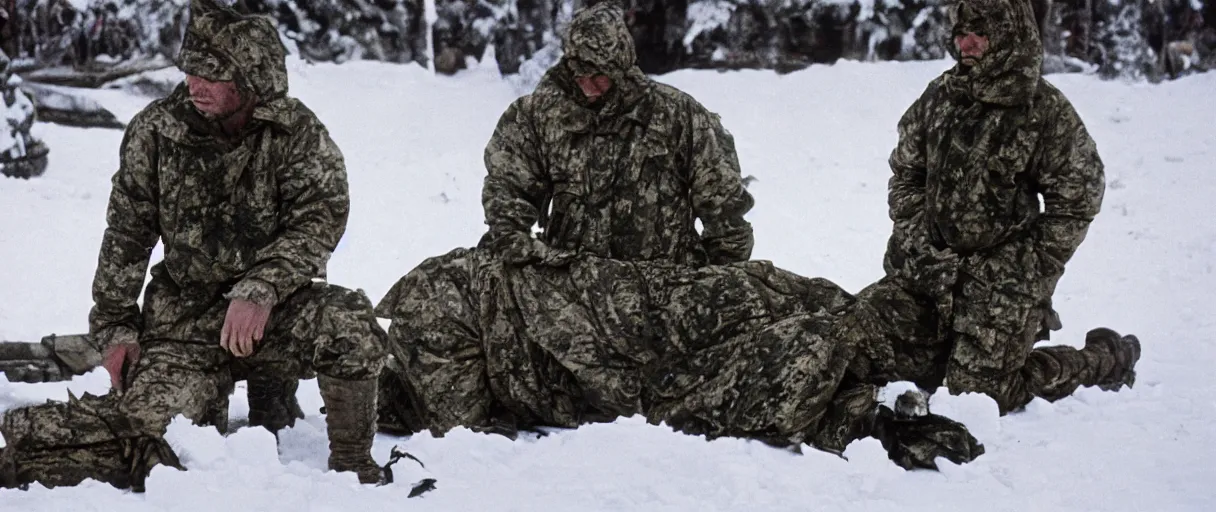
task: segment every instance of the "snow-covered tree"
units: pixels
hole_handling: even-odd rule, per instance
[[[760,68],[788,70],[839,60],[913,60],[945,58],[948,38],[943,0],[616,0],[624,3],[638,49],[638,65],[651,74],[686,68]],[[576,7],[597,0],[235,0],[238,8],[276,17],[288,46],[306,61],[343,62],[360,59],[419,64],[441,73],[456,73],[470,59],[483,59],[490,47],[499,70],[525,87],[560,56],[560,27]],[[1103,77],[1154,78],[1161,75],[1207,69],[1216,51],[1216,28],[1204,25],[1216,17],[1211,0],[1034,0],[1042,23],[1048,72],[1083,71],[1097,67]],[[80,73],[102,73],[120,63],[144,61],[167,64],[176,53],[184,26],[188,0],[20,0],[0,25],[0,46],[12,55],[18,69],[65,67]]]
[[[46,145],[31,134],[35,118],[35,106],[28,96],[18,87],[21,82],[20,78],[9,73],[10,59],[0,50],[0,114],[4,115],[0,127],[0,173],[5,176],[27,178],[41,175],[46,169],[48,150]]]
[[[1106,78],[1122,78],[1135,80],[1154,79],[1160,77],[1158,52],[1149,43],[1147,33],[1162,22],[1158,13],[1159,7],[1148,0],[1094,0],[1098,5],[1098,12],[1102,13],[1094,27],[1094,47],[1099,74]]]

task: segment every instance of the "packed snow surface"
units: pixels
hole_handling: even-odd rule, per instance
[[[168,435],[190,470],[155,469],[143,495],[120,491],[96,482],[56,490],[0,491],[0,509],[27,512],[59,510],[192,510],[323,511],[335,510],[825,511],[1216,511],[1216,387],[1210,374],[1216,363],[1213,266],[1216,262],[1216,133],[1215,72],[1155,86],[1103,81],[1082,74],[1049,76],[1074,103],[1096,141],[1106,165],[1107,187],[1103,209],[1060,283],[1054,304],[1065,323],[1052,342],[1081,346],[1086,330],[1100,325],[1139,335],[1144,346],[1135,389],[1112,394],[1089,388],[1054,404],[1036,400],[1023,412],[999,419],[994,402],[983,396],[934,396],[932,410],[967,423],[988,453],[961,467],[942,460],[940,472],[903,470],[890,463],[876,439],[857,440],[841,457],[808,449],[802,455],[739,439],[706,441],[634,418],[514,440],[459,429],[442,438],[378,436],[373,455],[383,463],[394,445],[420,458],[425,468],[407,459],[397,464],[398,484],[376,488],[358,486],[353,475],[326,472],[327,442],[316,381],[304,381],[298,395],[309,417],[283,433],[279,447],[262,428],[243,428],[226,437],[178,419]],[[754,256],[802,274],[826,277],[854,292],[878,277],[890,222],[886,216],[887,157],[896,140],[895,123],[924,87],[948,62],[866,64],[845,62],[794,73],[683,71],[657,78],[688,91],[717,113],[732,132],[757,205],[751,215],[757,240]],[[346,155],[353,205],[349,228],[329,267],[331,282],[365,289],[374,301],[423,258],[475,243],[483,229],[479,195],[483,175],[482,150],[500,114],[518,94],[492,70],[476,69],[451,77],[434,77],[419,67],[360,62],[313,66],[293,62],[290,88],[323,119]],[[38,126],[52,152],[44,178],[0,182],[0,339],[36,341],[45,334],[84,332],[112,172],[117,168],[121,131]],[[64,383],[32,385],[0,382],[0,410],[83,392],[104,393],[109,383],[102,369]],[[149,100],[112,89],[89,93],[126,121]],[[241,387],[231,401],[234,424],[242,422],[249,409]],[[436,489],[406,502],[412,482],[434,477]]]

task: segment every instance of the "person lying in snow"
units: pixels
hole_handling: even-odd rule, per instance
[[[229,393],[238,374],[250,377],[251,423],[260,405],[255,390],[268,385],[284,390],[260,401],[280,405],[299,379],[316,373],[327,412],[330,470],[355,472],[362,483],[380,483],[384,475],[369,453],[375,431],[376,378],[387,359],[384,330],[377,324],[370,299],[360,292],[317,281],[346,227],[349,205],[344,159],[322,123],[303,103],[287,95],[286,52],[271,19],[244,15],[206,0],[195,0],[177,64],[188,77],[169,97],[153,102],[132,119],[122,145],[93,290],[96,304],[90,314],[90,338],[98,343],[115,388],[108,394],[6,410],[0,428],[7,445],[0,454],[0,486],[11,487],[36,482],[49,486],[74,485],[89,478],[139,490],[153,465],[182,466],[162,435],[176,414],[226,430]],[[141,310],[136,303],[156,241],[164,241],[164,260],[152,267]]]
[[[878,389],[894,376],[881,373],[896,356],[883,335],[881,319],[873,308],[825,279],[802,277],[761,261],[695,267],[668,262],[630,262],[579,254],[561,266],[503,263],[493,252],[471,247],[429,259],[400,279],[377,306],[377,316],[393,319],[388,332],[394,361],[381,379],[380,431],[398,434],[429,430],[439,435],[456,426],[506,434],[542,426],[567,427],[639,414],[689,434],[747,437],[780,446],[808,445],[840,453],[851,441],[871,434],[881,435],[895,459],[908,467],[933,467],[937,455],[965,463],[983,451],[962,425],[933,415],[898,419],[878,405]]]
[[[963,427],[914,404],[896,414],[877,405],[878,387],[894,381],[911,381],[931,391],[945,382],[953,393],[968,390],[989,393],[1006,413],[1009,374],[994,387],[975,386],[966,376],[943,379],[966,367],[1006,365],[1006,354],[1030,353],[1030,363],[1019,368],[1023,404],[1033,395],[1055,401],[1083,385],[1115,389],[1130,382],[1139,342],[1104,328],[1088,332],[1085,351],[1062,347],[1023,351],[1018,338],[983,338],[998,346],[984,357],[973,354],[960,365],[950,359],[969,346],[966,337],[911,328],[902,316],[911,306],[890,296],[901,274],[894,273],[854,297],[827,280],[801,277],[760,261],[691,265],[657,259],[626,261],[589,250],[563,250],[521,233],[529,225],[521,223],[514,245],[545,256],[531,259],[503,258],[491,232],[479,246],[427,260],[403,277],[377,306],[377,315],[392,319],[388,337],[395,361],[381,380],[380,430],[401,433],[430,430],[438,434],[459,426],[506,433],[541,426],[570,427],[639,413],[686,433],[754,438],[781,445],[808,444],[829,451],[840,451],[851,441],[870,434],[881,438],[894,460],[905,467],[933,467],[937,455],[962,463],[983,452]],[[1037,218],[1040,232],[1068,244],[1086,218],[1072,219],[1067,212],[1090,201],[1097,155],[1045,155],[1055,162],[1039,185],[1049,201],[1047,213]],[[974,295],[962,295],[956,305],[987,313],[970,326],[998,333],[1007,322],[1030,321],[1029,316],[1005,317],[1009,311]],[[973,62],[976,44],[967,24],[974,23],[975,6],[955,5],[954,19],[961,19],[959,43],[967,53],[955,75]],[[1034,45],[1012,31],[1014,13],[996,10],[990,33],[996,43]],[[891,161],[900,179],[911,164],[899,157],[919,148],[905,139]],[[536,220],[541,200],[517,203],[520,220]],[[1052,126],[1059,136],[1077,133],[1075,116]],[[992,50],[992,59],[1017,63],[1022,51]],[[486,197],[492,197],[496,160],[489,158]],[[920,281],[929,275],[919,260],[907,268]],[[957,213],[977,211],[986,204],[960,204]],[[536,141],[522,140],[516,152],[535,147]],[[1061,177],[1081,181],[1081,185],[1056,185]],[[578,227],[583,219],[567,215],[563,221]],[[897,237],[908,224],[897,217]],[[980,289],[973,280],[965,290]],[[986,76],[982,66],[973,78]]]
[[[1065,265],[1083,241],[1104,197],[1104,171],[1094,142],[1068,99],[1039,75],[1043,53],[1032,10],[1027,0],[962,0],[948,7],[957,65],[932,81],[898,123],[899,140],[890,157],[890,216],[895,223],[884,261],[887,277],[858,293],[862,299],[875,305],[890,325],[891,342],[912,355],[907,362],[919,368],[901,368],[900,373],[917,375],[917,383],[932,390],[944,382],[951,393],[978,392],[994,397],[1002,414],[1019,409],[1036,396],[1051,400],[1070,394],[1079,385],[1116,389],[1133,383],[1141,345],[1136,337],[1105,333],[1088,337],[1082,351],[1064,345],[1034,349],[1034,343],[1060,327],[1050,301]]]
[[[438,435],[456,427],[507,434],[543,426],[568,427],[638,414],[687,434],[752,438],[780,446],[810,445],[837,454],[854,440],[870,435],[880,439],[900,466],[933,468],[939,456],[961,464],[984,452],[961,424],[930,414],[923,402],[893,412],[878,404],[880,387],[899,380],[926,385],[940,372],[926,363],[924,346],[901,341],[881,304],[850,294],[826,279],[801,277],[762,260],[696,267],[666,262],[627,262],[580,254],[561,266],[505,264],[484,248],[464,248],[427,260],[399,280],[375,308],[378,316],[391,319],[388,344],[395,360],[381,378],[380,431],[399,435],[428,430]],[[1105,328],[1090,331],[1087,343],[1117,343],[1119,335]],[[1059,399],[1085,383],[1073,381],[1044,398]],[[942,360],[942,354],[928,354],[929,360]]]

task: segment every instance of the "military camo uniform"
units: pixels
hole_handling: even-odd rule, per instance
[[[482,197],[488,230],[479,246],[509,265],[563,266],[582,254],[625,261],[660,261],[695,266],[748,260],[753,246],[752,228],[744,218],[754,201],[745,189],[732,137],[716,116],[685,93],[650,80],[636,67],[634,46],[619,6],[606,2],[581,11],[568,28],[563,59],[549,70],[534,92],[515,101],[502,116],[485,150],[486,174]],[[446,389],[453,395],[463,386],[482,386],[485,378],[474,357],[458,356],[480,341],[467,327],[478,323],[477,297],[468,290],[474,263],[460,250],[426,261],[414,273],[420,287],[408,287],[401,292],[415,297],[409,337],[394,339],[397,364],[406,369],[386,374],[381,384],[381,427],[391,430],[406,428],[391,406],[409,403],[408,393],[396,375],[444,375],[433,380],[434,392]],[[587,101],[573,77],[599,73],[611,78],[613,86],[598,102]],[[464,409],[434,412],[453,419],[464,416]],[[420,345],[430,345],[431,357],[415,351]],[[534,238],[530,229],[539,223],[542,233]]]
[[[716,116],[685,93],[647,78],[636,66],[634,44],[617,7],[606,5],[585,10],[570,23],[563,59],[548,71],[534,92],[515,101],[502,116],[485,150],[486,174],[482,196],[488,230],[483,242],[509,263],[557,262],[574,253],[631,261],[662,260],[695,265],[748,260],[753,246],[752,228],[743,216],[753,207],[753,199],[745,189],[732,138]],[[574,80],[575,74],[604,74],[612,79],[612,88],[596,103],[589,103]],[[539,222],[544,234],[538,239],[531,237],[530,228]],[[703,223],[703,233],[697,234],[695,221]]]
[[[235,378],[250,379],[251,421],[280,429],[290,418],[257,416],[259,398],[269,389],[272,408],[295,390],[297,379],[317,373],[329,412],[332,467],[372,473],[375,468],[366,449],[340,447],[371,443],[374,401],[348,400],[351,393],[375,397],[375,381],[386,359],[384,331],[377,325],[370,300],[361,293],[316,280],[325,276],[327,262],[345,230],[350,206],[343,157],[322,123],[302,102],[288,96],[284,49],[272,21],[196,0],[178,64],[184,72],[215,81],[235,80],[242,93],[257,99],[251,118],[240,133],[227,137],[217,123],[195,110],[184,82],[170,96],[152,103],[133,118],[122,142],[93,289],[95,305],[90,314],[90,332],[102,351],[116,343],[140,343],[141,356],[127,377],[127,391],[7,411],[0,427],[8,444],[0,458],[0,483],[13,485],[37,481],[47,485],[72,485],[87,477],[138,488],[154,463],[180,466],[160,435],[175,414],[226,429],[228,398]],[[250,358],[236,359],[218,344],[230,299],[241,299],[272,307],[265,335]],[[152,267],[142,310],[136,304],[156,241],[164,243],[164,259]]]
[[[381,382],[380,430],[396,433],[429,430],[439,435],[456,426],[507,434],[539,426],[569,427],[636,414],[694,435],[748,437],[783,446],[805,444],[840,452],[850,441],[881,429],[906,466],[931,466],[936,455],[967,462],[983,451],[961,425],[934,415],[932,425],[905,418],[880,421],[871,361],[892,355],[878,313],[829,281],[801,277],[764,262],[748,261],[752,233],[740,216],[752,205],[741,183],[729,136],[685,95],[635,78],[650,91],[638,100],[627,87],[596,110],[583,103],[571,79],[572,68],[610,69],[615,85],[631,79],[632,50],[620,8],[605,2],[577,13],[567,40],[566,61],[554,67],[535,93],[516,102],[506,113],[486,151],[488,174],[483,195],[489,231],[480,245],[428,259],[401,278],[377,306],[377,315],[393,320],[388,335],[395,361]],[[539,239],[530,238],[528,230],[538,219],[545,228]],[[673,121],[634,124],[633,116]],[[697,238],[692,223],[700,217],[705,232]]]
[[[1036,396],[1052,400],[1071,394],[1078,386],[1117,387],[1134,382],[1132,367],[1140,355],[1138,340],[1103,329],[1091,331],[1083,351],[1064,346],[1032,349],[1035,342],[1058,324],[1050,302],[1057,282],[1100,208],[1104,192],[1104,170],[1095,144],[1068,99],[1039,75],[1043,52],[1030,4],[1023,0],[965,0],[949,7],[955,35],[972,32],[989,38],[989,50],[973,67],[960,63],[933,81],[898,122],[899,142],[890,156],[889,206],[894,226],[884,263],[888,277],[860,292],[861,299],[873,303],[893,327],[889,334],[898,356],[893,366],[875,371],[904,377],[932,390],[944,382],[952,392],[982,392],[994,397],[1003,413],[1020,408]]]
[[[538,242],[524,233],[546,208],[546,162],[559,161],[565,145],[537,145],[534,140],[560,140],[563,116],[537,124],[526,108],[546,87],[512,107],[503,121],[526,120],[518,144],[490,145],[485,199],[490,229],[481,246],[429,259],[403,277],[377,306],[377,315],[392,319],[390,345],[397,362],[382,388],[381,429],[405,433],[425,429],[440,433],[457,426],[508,433],[537,425],[570,426],[639,413],[687,433],[749,437],[783,445],[803,443],[834,452],[866,434],[880,438],[894,461],[905,467],[932,467],[938,455],[963,463],[984,452],[962,425],[929,413],[922,400],[894,413],[876,404],[877,387],[896,380],[912,380],[932,391],[948,375],[952,390],[990,391],[1006,411],[1013,390],[1056,399],[1083,384],[1113,387],[1129,382],[1138,352],[1135,341],[1105,329],[1092,330],[1085,350],[1058,347],[1029,351],[1056,279],[1097,210],[1102,190],[1101,165],[1080,121],[1060,94],[1037,77],[1037,40],[1013,28],[1033,28],[1027,11],[986,17],[994,46],[989,61],[965,75],[957,68],[935,83],[900,125],[901,141],[893,156],[892,209],[897,228],[885,263],[891,275],[854,297],[827,280],[803,278],[766,263],[709,258],[710,265],[686,265],[688,258],[651,258],[657,245],[613,247],[612,238],[586,234],[588,226],[614,225],[587,211],[580,181],[567,200],[554,199],[556,212],[579,211],[581,216],[559,216]],[[594,34],[622,34],[619,10],[602,3],[577,15],[573,28],[597,19],[607,26]],[[637,227],[663,215],[659,209],[618,221]],[[521,171],[505,181],[495,175],[502,161]],[[987,5],[962,7],[964,24]],[[568,89],[554,91],[554,102],[578,96]],[[551,81],[569,74],[560,65],[549,72]],[[595,61],[576,46],[570,59]],[[1040,215],[1035,195],[1042,193],[1048,204]],[[594,48],[617,48],[625,44],[604,41]],[[576,176],[551,185],[562,191]],[[633,183],[616,181],[626,192]]]
[[[877,391],[888,375],[874,374],[875,360],[887,365],[895,357],[881,316],[869,305],[824,279],[802,277],[760,260],[698,267],[658,261],[628,262],[580,254],[562,266],[504,264],[484,249],[468,248],[426,260],[398,281],[376,308],[378,316],[393,319],[388,333],[396,363],[381,386],[380,430],[397,434],[428,430],[439,436],[456,426],[509,435],[539,426],[570,427],[637,414],[692,435],[749,437],[780,446],[808,445],[838,453],[852,441],[883,428],[884,441],[905,453],[907,467],[931,467],[937,455],[963,463],[984,452],[963,426],[938,416],[880,422]],[[916,434],[925,438],[896,438]]]

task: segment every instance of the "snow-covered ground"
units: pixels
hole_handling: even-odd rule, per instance
[[[943,462],[941,472],[907,472],[889,463],[877,440],[858,441],[840,458],[811,450],[802,456],[737,439],[706,441],[631,419],[516,441],[459,430],[445,438],[379,436],[373,452],[382,463],[397,444],[426,463],[425,471],[407,459],[396,465],[400,484],[378,488],[359,487],[352,476],[324,472],[327,447],[315,380],[302,383],[300,397],[309,418],[284,433],[277,455],[273,438],[260,429],[243,429],[223,439],[212,431],[177,423],[170,434],[190,471],[157,468],[144,495],[125,493],[96,482],[65,490],[0,491],[0,510],[421,510],[729,510],[916,511],[921,510],[1216,511],[1216,387],[1209,369],[1216,367],[1216,316],[1212,315],[1216,257],[1216,102],[1216,73],[1153,86],[1103,82],[1088,76],[1049,76],[1073,101],[1100,147],[1109,180],[1104,208],[1059,286],[1056,303],[1065,325],[1054,341],[1080,346],[1086,329],[1102,325],[1140,335],[1144,352],[1135,389],[1114,394],[1089,389],[1054,404],[1036,400],[1022,413],[998,419],[994,402],[979,396],[935,396],[933,410],[967,423],[988,452],[963,467]],[[685,89],[719,114],[735,136],[745,173],[754,175],[756,256],[800,273],[831,278],[854,292],[881,275],[881,254],[891,225],[886,216],[887,161],[899,116],[947,62],[863,64],[846,62],[782,76],[767,72],[678,72],[659,79]],[[357,62],[338,66],[293,64],[292,88],[326,123],[347,157],[353,203],[349,229],[330,266],[331,281],[364,289],[377,300],[398,277],[428,256],[473,243],[482,232],[479,198],[483,145],[515,92],[489,69],[436,78],[417,68]],[[39,126],[52,151],[46,177],[30,181],[0,180],[0,339],[35,341],[47,333],[83,332],[120,131]],[[66,396],[65,389],[103,393],[109,383],[100,369],[66,384],[0,384],[0,409]],[[149,100],[111,90],[93,92],[124,121]],[[427,476],[437,479],[435,490],[405,503],[411,483]],[[232,402],[234,421],[248,412],[240,389]]]

